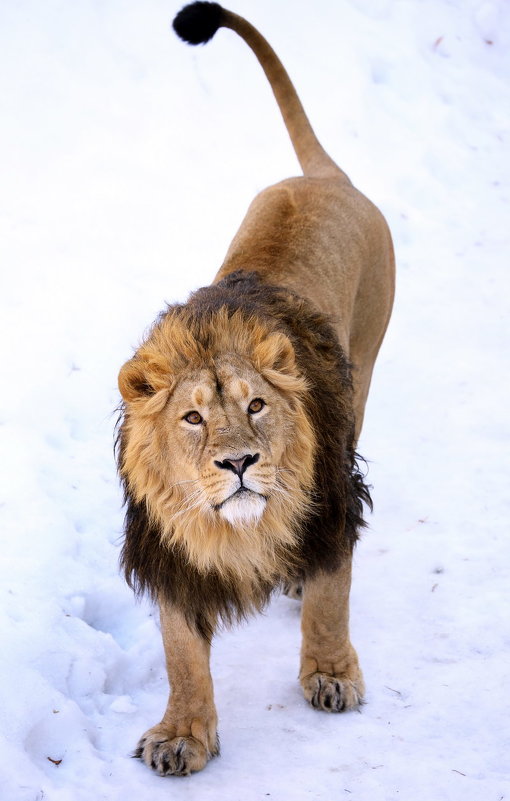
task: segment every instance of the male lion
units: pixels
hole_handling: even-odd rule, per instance
[[[348,613],[352,552],[362,520],[362,503],[371,501],[357,466],[354,448],[359,435],[374,362],[389,320],[394,292],[394,260],[390,234],[383,216],[351,183],[318,143],[288,75],[268,43],[246,20],[214,3],[198,2],[185,7],[174,20],[175,31],[192,45],[208,41],[221,26],[237,32],[255,53],[271,85],[304,174],[269,187],[255,198],[212,285],[196,291],[186,304],[170,306],[158,319],[142,345],[120,371],[119,384],[124,404],[117,456],[127,504],[122,564],[129,584],[138,591],[148,591],[159,604],[171,695],[163,719],[143,736],[135,753],[161,775],[183,775],[202,769],[218,751],[217,722],[209,664],[211,638],[219,621],[230,623],[266,605],[274,589],[288,584],[302,587],[302,645],[300,679],[305,697],[314,707],[335,713],[358,706],[365,690],[357,656],[349,638]]]

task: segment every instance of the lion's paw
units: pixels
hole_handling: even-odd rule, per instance
[[[217,739],[214,747],[209,749],[193,736],[175,736],[169,731],[159,725],[148,731],[140,740],[133,756],[142,759],[146,765],[154,770],[161,776],[184,776],[203,769],[211,757],[219,754],[219,743]]]
[[[296,581],[290,581],[284,583],[283,588],[283,593],[288,597],[295,600],[302,601],[303,597],[303,583]]]
[[[331,712],[340,712],[358,707],[363,701],[364,687],[362,678],[353,680],[317,672],[301,680],[305,697],[311,704],[315,708]]]

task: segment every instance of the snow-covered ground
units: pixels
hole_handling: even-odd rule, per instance
[[[188,779],[160,779],[129,756],[138,736],[163,713],[167,689],[160,636],[152,607],[134,601],[117,568],[123,514],[112,454],[117,371],[166,300],[184,299],[190,290],[211,280],[252,195],[266,185],[299,171],[264,75],[243,42],[224,30],[206,48],[188,49],[169,30],[177,6],[157,0],[44,0],[0,2],[0,175],[2,373],[0,518],[1,522],[0,795],[2,801],[71,801],[144,799],[421,801],[497,801],[510,798],[509,632],[509,331],[510,155],[510,8],[507,0],[238,0],[233,7],[260,27],[283,58],[324,146],[387,217],[395,238],[399,275],[395,313],[375,374],[360,450],[369,461],[376,510],[357,552],[352,599],[352,629],[368,685],[367,703],[362,711],[334,717],[308,708],[298,687],[299,606],[283,596],[264,615],[215,639],[213,662],[223,755]]]

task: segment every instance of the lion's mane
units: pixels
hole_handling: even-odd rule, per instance
[[[256,570],[249,576],[228,572],[212,565],[205,570],[195,564],[183,546],[163,535],[163,527],[150,511],[142,492],[135,493],[125,462],[131,431],[127,404],[122,406],[117,441],[117,458],[126,501],[125,536],[120,560],[128,583],[138,593],[147,592],[154,598],[175,604],[204,637],[210,638],[218,619],[229,624],[264,606],[275,588],[282,580],[303,580],[320,570],[337,570],[343,555],[351,552],[363,522],[363,503],[371,506],[369,491],[359,470],[353,442],[354,430],[351,369],[329,320],[306,301],[288,290],[263,283],[255,272],[240,271],[194,293],[186,304],[170,306],[159,318],[147,340],[156,342],[169,315],[184,327],[188,349],[207,358],[217,335],[217,319],[235,319],[238,332],[244,328],[244,346],[249,349],[249,340],[256,328],[258,338],[282,333],[292,342],[297,369],[303,378],[300,387],[300,404],[312,433],[313,469],[306,504],[296,496],[292,546],[284,548],[280,554],[279,575],[267,576]],[[147,385],[146,394],[149,398],[154,388]]]

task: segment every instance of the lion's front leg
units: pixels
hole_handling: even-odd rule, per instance
[[[330,573],[321,573],[306,582],[304,588],[302,616],[302,644],[300,678],[305,697],[314,707],[332,712],[339,712],[357,707],[363,701],[364,683],[356,652],[349,640],[349,596],[351,577],[351,556],[346,556],[342,565],[337,571]]]
[[[217,718],[213,694],[213,686],[209,667],[210,645],[199,633],[191,630],[182,614],[173,608],[160,603],[161,624],[170,688],[170,694],[167,708],[161,722],[147,731],[139,741],[135,754],[161,776],[174,775],[182,776],[203,769],[210,758],[218,753]]]

